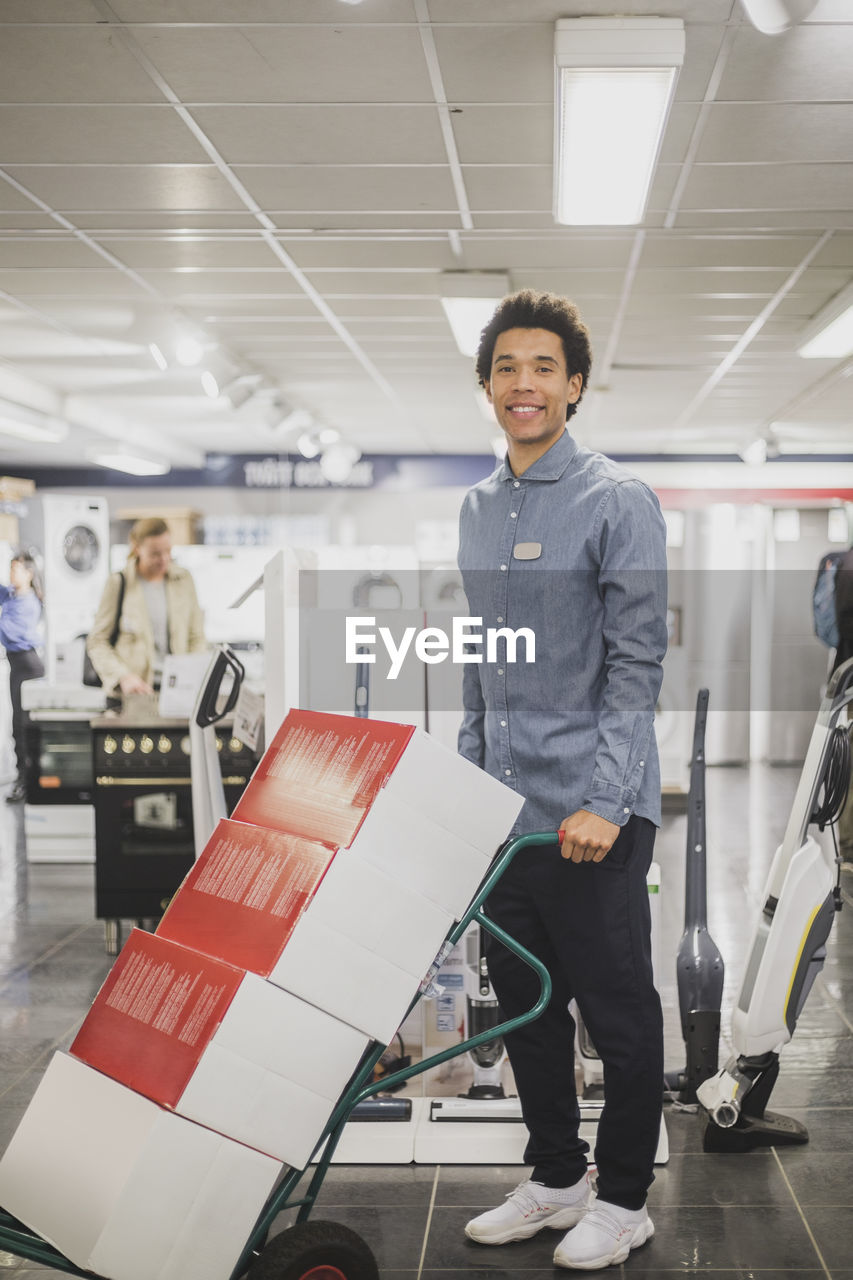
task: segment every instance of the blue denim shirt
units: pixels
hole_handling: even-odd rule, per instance
[[[518,479],[506,461],[466,494],[461,513],[459,562],[471,617],[482,617],[482,628],[530,628],[535,634],[535,662],[528,662],[524,640],[518,641],[514,663],[505,639],[497,641],[496,660],[488,663],[485,643],[480,663],[466,663],[463,670],[464,717],[459,736],[460,753],[527,798],[514,833],[556,828],[563,819],[582,807],[622,826],[632,812],[660,824],[660,774],[653,720],[667,640],[665,526],[655,494],[644,484],[602,455],[580,447],[567,432]]]

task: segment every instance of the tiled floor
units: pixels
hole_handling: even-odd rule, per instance
[[[659,1168],[649,1198],[657,1235],[621,1268],[638,1278],[695,1272],[710,1280],[754,1277],[760,1280],[853,1276],[853,873],[843,872],[846,907],[835,924],[826,965],[808,1001],[793,1041],[785,1050],[771,1107],[799,1118],[809,1127],[809,1145],[737,1155],[703,1155],[701,1118],[666,1108],[671,1153],[668,1165]],[[92,919],[92,868],[26,865],[19,807],[0,804],[0,1149],[6,1144],[54,1048],[66,1046],[109,968],[101,926]],[[468,1217],[497,1202],[522,1176],[517,1167],[425,1166],[333,1166],[313,1216],[348,1224],[363,1236],[377,1257],[383,1280],[497,1280],[517,1276],[533,1280],[559,1275],[550,1262],[557,1234],[546,1232],[526,1242],[489,1249],[467,1241],[461,1229]],[[724,1023],[738,989],[751,928],[772,852],[782,834],[798,771],[755,767],[708,770],[709,926],[727,964]],[[682,928],[685,816],[667,816],[656,847],[662,870],[664,996],[669,1066],[683,1065],[673,961]],[[0,1272],[22,1278],[39,1274],[31,1265],[0,1251]]]

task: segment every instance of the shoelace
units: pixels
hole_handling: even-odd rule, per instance
[[[591,1207],[584,1220],[584,1225],[597,1228],[615,1239],[625,1230],[630,1230],[638,1224],[621,1222],[614,1214],[602,1205],[598,1204]]]
[[[531,1212],[546,1211],[554,1205],[552,1201],[550,1206],[539,1197],[535,1189],[537,1184],[526,1181],[519,1184],[514,1190],[507,1194],[506,1198],[516,1205],[525,1217]],[[547,1189],[542,1185],[543,1198],[547,1199]]]

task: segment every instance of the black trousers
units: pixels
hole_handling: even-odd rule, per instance
[[[518,853],[487,901],[486,913],[545,964],[554,980],[551,1001],[540,1018],[505,1037],[529,1138],[524,1160],[533,1167],[532,1178],[554,1188],[572,1185],[585,1173],[588,1144],[579,1137],[579,1115],[574,1076],[574,1022],[566,1007],[574,997],[603,1065],[605,1102],[599,1124],[595,1151],[599,1198],[631,1210],[642,1208],[651,1182],[661,1120],[663,1083],[663,1026],[661,1004],[652,977],[649,904],[646,877],[651,861],[656,829],[649,820],[631,815],[603,862],[575,864],[562,858],[557,847],[532,848]],[[512,1017],[531,1007],[538,996],[538,980],[533,970],[489,936],[487,955],[490,976],[504,1015]]]
[[[12,730],[19,778],[23,781],[26,777],[28,765],[26,742],[26,728],[29,717],[22,707],[21,686],[26,680],[43,677],[44,668],[40,657],[34,649],[18,651],[9,650],[6,655],[10,666],[10,697],[12,709]]]

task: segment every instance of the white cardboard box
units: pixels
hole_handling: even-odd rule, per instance
[[[70,1050],[75,1057],[155,1102],[294,1167],[305,1167],[339,1098],[369,1043],[367,1036],[266,981],[160,937],[134,929],[86,1018]]]
[[[270,973],[270,981],[355,1026],[383,1044],[389,1044],[453,923],[452,914],[368,864],[350,849],[337,855]]]
[[[51,1243],[78,1266],[120,1280],[228,1280],[281,1169],[279,1162],[170,1113],[75,1059],[56,1053],[0,1163],[0,1204]]]

